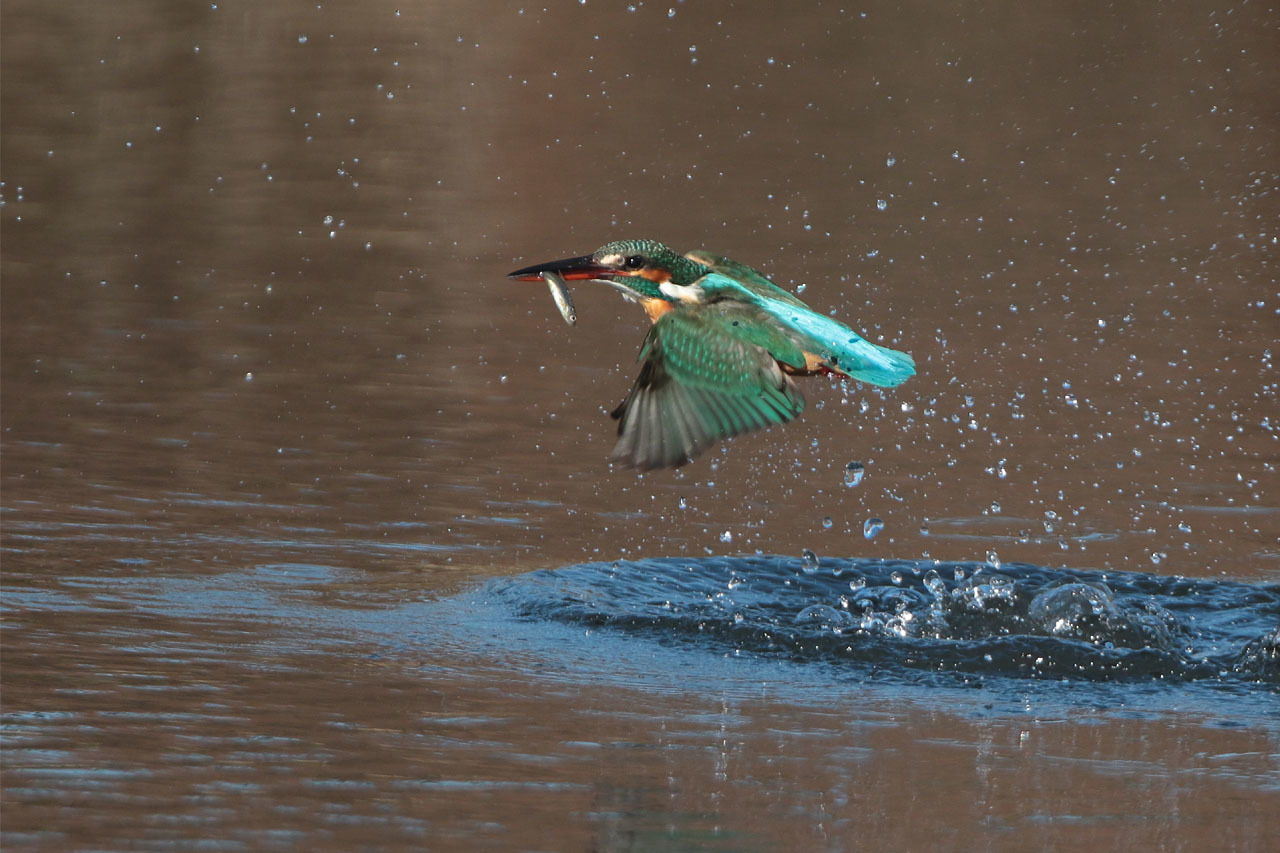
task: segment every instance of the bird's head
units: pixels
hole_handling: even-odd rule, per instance
[[[632,298],[641,300],[656,299],[670,300],[670,296],[660,288],[664,283],[680,286],[689,285],[708,272],[708,268],[653,240],[624,240],[607,243],[589,255],[557,260],[520,269],[509,274],[510,278],[521,280],[540,280],[542,272],[556,272],[566,280],[596,280],[609,284]]]

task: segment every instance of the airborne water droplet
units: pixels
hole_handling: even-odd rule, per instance
[[[851,461],[845,466],[844,481],[845,487],[855,487],[861,483],[865,475],[865,467],[863,463],[858,461]]]
[[[807,574],[812,574],[817,572],[819,568],[819,559],[815,552],[809,549],[802,550],[802,559],[801,568]]]
[[[864,524],[863,532],[866,539],[871,540],[882,531],[885,523],[881,518],[868,518]]]

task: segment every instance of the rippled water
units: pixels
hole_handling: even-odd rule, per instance
[[[956,684],[984,675],[1037,679],[1165,681],[1211,680],[1226,690],[1273,699],[1280,676],[1280,586],[1155,576],[1135,573],[1056,570],[1027,565],[866,560],[806,556],[799,559],[763,556],[690,561],[676,558],[594,564],[540,572],[492,585],[520,613],[533,618],[570,622],[713,650],[769,655],[795,661],[839,664],[842,678]]]

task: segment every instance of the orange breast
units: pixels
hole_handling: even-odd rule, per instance
[[[661,316],[674,309],[674,304],[662,298],[649,298],[642,301],[642,306],[652,323],[656,323]]]

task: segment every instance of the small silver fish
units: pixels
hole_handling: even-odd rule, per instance
[[[558,309],[567,324],[576,326],[576,311],[564,278],[558,272],[545,271],[540,274],[548,286],[549,290]]]

